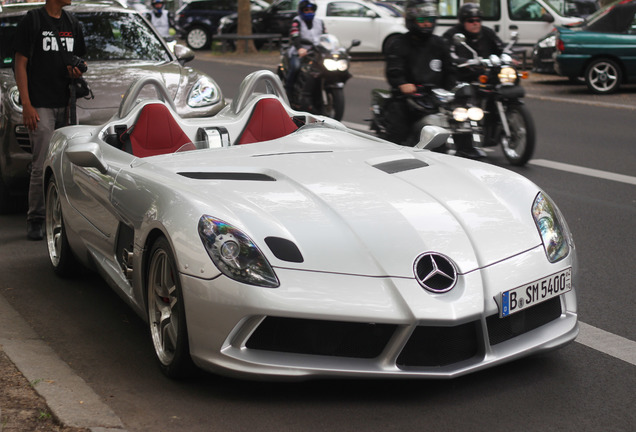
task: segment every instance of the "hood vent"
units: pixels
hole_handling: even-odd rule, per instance
[[[192,179],[205,180],[225,180],[248,181],[276,181],[276,179],[270,176],[264,174],[256,173],[225,172],[180,172],[179,175]]]
[[[300,251],[294,242],[290,241],[290,240],[278,237],[265,237],[265,242],[275,256],[279,259],[283,261],[298,263],[302,263],[304,259]]]
[[[391,161],[374,165],[372,166],[387,173],[392,174],[398,173],[404,171],[420,168],[427,167],[428,164],[418,159],[403,159],[399,160]]]

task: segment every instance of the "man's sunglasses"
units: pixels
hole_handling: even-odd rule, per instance
[[[467,19],[466,22],[471,23],[481,23],[481,19],[479,18],[469,18],[471,19]]]
[[[419,23],[435,23],[436,21],[436,17],[417,17],[416,20]]]

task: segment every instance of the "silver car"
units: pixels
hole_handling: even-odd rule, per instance
[[[144,17],[132,8],[126,8],[115,2],[81,2],[65,8],[78,18],[83,27],[87,49],[86,60],[88,67],[85,77],[93,92],[94,99],[81,99],[77,101],[77,117],[80,124],[95,125],[104,123],[115,113],[127,88],[141,76],[154,76],[164,84],[175,104],[178,113],[184,118],[212,116],[226,105],[220,89],[212,78],[183,65],[194,58],[193,52],[184,46],[176,45],[171,49]],[[29,3],[0,6],[0,54],[3,61],[0,76],[1,113],[0,122],[0,213],[10,210],[17,201],[15,197],[26,196],[31,158],[31,148],[26,127],[22,123],[22,109],[12,67],[13,40],[18,23],[30,8],[41,7],[43,3]]]

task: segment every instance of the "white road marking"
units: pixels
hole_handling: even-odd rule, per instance
[[[582,322],[579,322],[580,333],[576,339],[576,342],[634,365],[636,365],[636,342],[630,340],[597,328]]]
[[[541,159],[531,159],[528,163],[533,165],[545,167],[593,177],[636,185],[636,177],[620,174],[589,168],[582,167],[559,162],[552,161]]]

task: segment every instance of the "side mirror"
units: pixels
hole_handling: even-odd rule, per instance
[[[541,21],[543,21],[548,23],[552,23],[556,20],[555,19],[552,15],[548,13],[544,13],[541,17]]]
[[[454,44],[457,45],[462,45],[464,42],[465,44],[466,39],[465,35],[461,33],[457,33],[455,34],[454,34],[452,39]]]
[[[195,55],[193,51],[189,48],[179,44],[174,45],[174,53],[178,60],[182,65],[194,59]]]
[[[367,10],[365,13],[365,17],[373,19],[378,18],[379,15],[374,11],[370,10]]]
[[[355,47],[360,45],[361,44],[361,40],[355,39],[351,41],[351,47]]]
[[[108,167],[103,158],[101,150],[98,144],[94,143],[83,143],[71,145],[65,150],[65,154],[74,165],[86,168],[94,168],[103,174],[107,174],[108,170]]]
[[[415,148],[422,149],[434,149],[440,147],[446,143],[451,134],[448,130],[438,126],[424,126],[420,133],[420,137],[419,141],[415,146]]]

